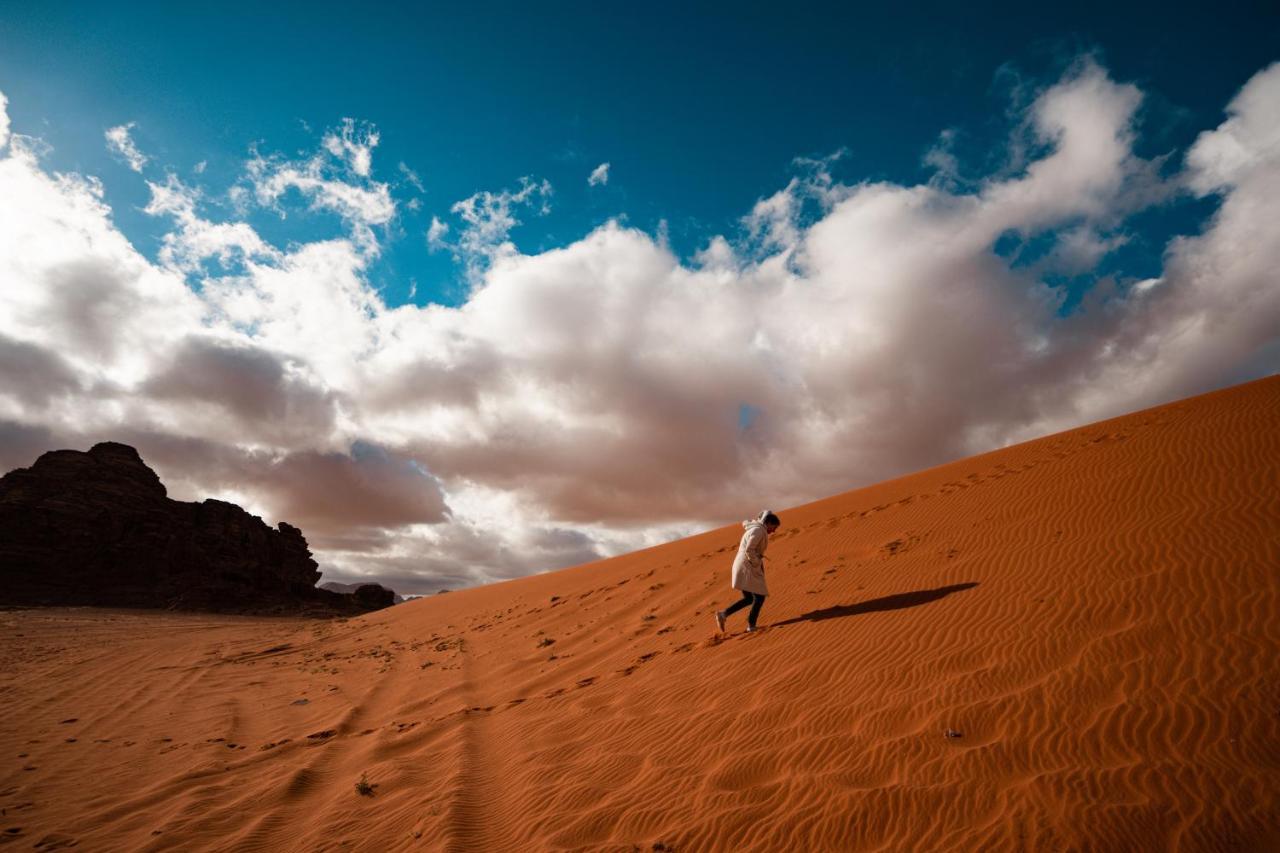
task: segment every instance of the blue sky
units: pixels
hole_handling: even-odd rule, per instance
[[[848,152],[832,169],[837,180],[919,182],[930,176],[922,158],[946,129],[955,130],[955,153],[979,175],[1001,166],[1011,109],[1083,53],[1096,54],[1117,79],[1136,82],[1145,92],[1139,155],[1179,151],[1219,118],[1230,95],[1273,56],[1280,34],[1275,4],[995,4],[976,9],[964,5],[790,4],[745,9],[741,4],[466,3],[411,10],[341,4],[62,4],[7,2],[0,9],[0,78],[14,121],[50,143],[49,166],[101,176],[118,223],[142,251],[158,248],[160,226],[139,211],[149,198],[144,184],[101,146],[103,128],[135,121],[134,139],[152,158],[153,179],[166,167],[211,188],[225,189],[239,177],[251,146],[285,155],[315,148],[322,132],[348,117],[373,123],[381,133],[374,174],[401,200],[417,195],[397,168],[403,162],[423,180],[420,211],[403,209],[372,275],[388,303],[425,300],[456,304],[466,296],[459,268],[448,252],[429,253],[424,236],[433,214],[447,220],[450,205],[479,191],[513,187],[522,175],[550,181],[555,192],[546,216],[525,215],[512,237],[524,252],[565,245],[613,216],[655,234],[663,221],[673,249],[687,257],[714,234],[741,235],[738,222],[754,202],[786,184],[795,157]],[[1153,273],[1169,234],[1194,230],[1207,204],[1185,199],[1147,211],[1129,227],[1138,236],[1108,262],[1139,278]],[[251,222],[274,240],[309,239],[338,229],[324,214],[280,219],[259,212]],[[603,161],[611,164],[608,185],[588,187],[586,178]],[[190,171],[201,160],[209,164],[198,180]]]

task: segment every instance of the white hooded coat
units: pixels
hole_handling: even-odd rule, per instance
[[[764,565],[764,556],[768,541],[768,533],[762,520],[743,521],[744,532],[732,568],[732,588],[760,595],[768,596]]]

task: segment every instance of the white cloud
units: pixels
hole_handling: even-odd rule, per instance
[[[1222,126],[1201,135],[1172,184],[1220,196],[1221,206],[1200,232],[1170,242],[1160,275],[1134,284],[1101,278],[1075,312],[1060,316],[1061,294],[1039,278],[1050,270],[1085,274],[1126,239],[1125,217],[1170,190],[1133,150],[1141,93],[1086,61],[1031,100],[1024,124],[1046,150],[1015,172],[909,186],[885,182],[842,185],[831,176],[831,158],[796,161],[797,178],[752,208],[739,241],[718,234],[687,264],[658,236],[611,222],[561,248],[525,255],[510,238],[521,211],[545,209],[551,189],[545,182],[474,195],[454,205],[455,227],[433,217],[427,240],[468,260],[474,288],[462,306],[386,306],[366,276],[370,256],[357,238],[271,246],[244,223],[208,221],[199,191],[171,177],[152,183],[148,211],[175,223],[151,264],[116,230],[94,179],[48,173],[18,136],[0,161],[0,362],[0,427],[0,460],[53,444],[82,446],[107,436],[134,441],[179,496],[234,496],[271,518],[302,523],[327,572],[348,579],[375,574],[407,593],[502,578],[642,546],[768,506],[785,506],[1017,440],[1278,370],[1280,360],[1280,146],[1280,73],[1264,70],[1232,101]],[[305,204],[320,205],[328,182],[377,195],[339,131],[315,159],[258,159],[252,187],[285,213],[296,188]],[[1054,241],[1042,264],[1018,266],[994,252],[994,243],[1008,233]],[[394,212],[352,205],[353,231],[389,220]],[[738,419],[744,405],[757,414],[746,427]]]
[[[742,218],[742,222],[756,248],[766,254],[776,251],[788,253],[795,249],[807,224],[804,213],[807,207],[816,209],[817,213],[825,214],[837,203],[847,197],[851,190],[835,183],[831,173],[831,166],[848,153],[844,148],[822,158],[796,157],[792,165],[801,173],[789,181],[787,186],[768,197],[757,201],[750,214]]]
[[[214,223],[197,215],[196,206],[200,195],[198,191],[185,185],[173,174],[169,172],[163,185],[147,181],[152,198],[143,211],[154,216],[170,215],[178,226],[164,235],[159,257],[162,264],[185,273],[193,273],[201,269],[203,260],[216,257],[226,267],[236,261],[256,258],[277,260],[282,256],[275,248],[265,243],[253,228],[244,222]]]
[[[515,208],[532,207],[540,216],[550,212],[551,185],[547,180],[536,181],[527,176],[521,178],[519,190],[504,189],[498,192],[481,191],[452,205],[450,210],[462,220],[463,224],[453,248],[456,254],[465,261],[473,279],[498,260],[516,254],[516,246],[508,239],[510,230],[521,224],[515,215]],[[444,237],[442,231],[436,236]],[[433,216],[433,230],[436,221]]]
[[[137,123],[131,122],[130,123],[110,128],[104,134],[109,150],[123,158],[131,169],[136,172],[141,173],[149,158],[139,150],[131,137],[131,132]]]
[[[940,132],[937,143],[928,150],[922,159],[924,165],[928,166],[935,171],[929,183],[937,185],[944,189],[955,190],[961,182],[959,158],[953,152],[956,134],[955,129],[949,128]]]
[[[425,187],[418,173],[403,162],[399,162],[398,167],[405,180],[419,192],[426,192]]]
[[[1000,177],[985,181],[980,196],[988,219],[976,224],[980,231],[1011,229],[1025,234],[1045,229],[1048,224],[1075,217],[1091,223],[1106,223],[1130,212],[1134,204],[1150,203],[1159,194],[1151,165],[1133,155],[1134,118],[1143,96],[1133,84],[1116,84],[1092,58],[1079,61],[1063,79],[1040,94],[1032,104],[1026,120],[1038,143],[1052,145],[1052,153],[1027,165],[1024,174],[1012,178]]]
[[[296,189],[311,200],[314,208],[331,210],[353,223],[368,225],[386,224],[395,214],[395,205],[385,184],[364,187],[322,177],[320,169],[310,164],[300,166],[275,164],[258,158],[248,165],[258,203],[269,206],[276,205],[288,189]]]
[[[448,224],[442,221],[434,215],[426,235],[429,248],[434,251],[447,247],[446,238],[450,228]]]
[[[587,181],[589,186],[607,185],[610,175],[610,163],[604,162],[595,167],[590,174]]]
[[[1106,256],[1129,242],[1128,235],[1121,233],[1105,235],[1090,227],[1079,226],[1062,231],[1058,237],[1054,248],[1049,258],[1050,263],[1055,269],[1068,274],[1081,274],[1093,269]]]
[[[6,156],[0,158],[0,281],[0,334],[59,354],[88,384],[126,384],[141,379],[187,329],[200,326],[203,310],[199,300],[178,277],[148,263],[114,226],[98,181],[76,175],[51,175],[42,169],[34,153],[14,136]],[[85,415],[88,423],[110,422],[114,412],[99,409]]]
[[[799,203],[796,195],[801,183],[794,178],[785,188],[766,198],[758,200],[743,221],[753,240],[759,241],[765,251],[793,247],[800,239],[800,229],[797,222]]]
[[[1280,66],[1277,62],[1254,76],[1228,106],[1228,118],[1218,129],[1202,133],[1186,157],[1185,183],[1200,192],[1220,194],[1222,204],[1201,234],[1175,239],[1166,249],[1164,270],[1158,280],[1148,284],[1131,306],[1125,327],[1119,329],[1099,384],[1083,393],[1111,411],[1129,407],[1130,401],[1149,404],[1280,370],[1280,292],[1275,271],[1280,268],[1280,97]]]
[[[1187,156],[1190,186],[1198,193],[1205,194],[1232,187],[1240,186],[1256,175],[1266,178],[1280,148],[1280,100],[1276,99],[1280,86],[1280,63],[1275,63],[1253,77],[1233,99],[1227,108],[1228,118],[1217,130],[1203,132]]]
[[[322,138],[322,148],[313,156],[304,160],[291,160],[283,157],[255,155],[246,165],[247,179],[257,203],[283,213],[282,202],[291,189],[308,199],[313,210],[326,210],[337,214],[351,227],[354,243],[365,253],[377,253],[378,246],[372,227],[387,225],[396,215],[396,206],[388,184],[370,179],[372,153],[380,138],[374,128],[345,119],[340,130],[327,132]]]
[[[345,160],[354,174],[363,178],[369,177],[372,165],[372,151],[379,144],[380,135],[373,126],[366,124],[357,124],[352,118],[344,118],[339,130],[327,132],[322,138],[322,145],[330,154],[341,160]]]

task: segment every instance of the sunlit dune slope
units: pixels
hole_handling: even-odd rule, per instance
[[[727,572],[741,531],[737,525],[624,557],[484,588],[430,597],[351,621],[319,622],[74,610],[4,612],[0,738],[0,832],[18,849],[75,842],[87,850],[713,849],[734,850],[1280,850],[1280,380],[1274,377],[978,456],[780,513],[784,524],[769,546],[771,590],[759,633],[715,638],[712,611],[732,601]]]

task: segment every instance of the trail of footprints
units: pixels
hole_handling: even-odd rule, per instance
[[[443,670],[458,669],[458,659],[465,648],[465,638],[436,633],[426,639],[409,643],[394,641],[373,644],[346,656],[330,651],[298,648],[286,643],[213,661],[210,665],[253,665],[269,661],[271,666],[291,665],[300,671],[318,675],[337,674],[342,670],[335,664],[369,658],[379,664],[378,674],[385,673],[399,652],[414,652],[426,648],[446,656],[443,661],[431,660],[419,661],[419,668],[423,670],[437,666]],[[461,715],[486,714],[519,706],[533,698],[553,699],[573,689],[585,689],[600,683],[600,676],[590,675],[576,680],[572,688],[554,688],[535,697],[516,697],[499,705],[469,706],[429,720],[393,721],[381,727],[399,735],[410,732],[425,722],[436,724]],[[375,733],[375,728],[341,735],[336,728],[326,728],[293,737],[286,737],[258,745],[257,752],[267,752],[291,744],[314,747],[348,737],[362,737]],[[243,752],[249,746],[223,737],[210,738],[198,743],[174,743],[172,738],[164,737],[157,742],[163,753],[184,748],[217,748]],[[517,616],[535,615],[545,608],[533,607],[519,613],[512,607],[477,625],[469,626],[469,630],[483,631],[500,623],[513,614]],[[642,654],[631,664],[617,671],[619,677],[630,675],[661,654],[656,650]],[[654,575],[652,571],[581,594],[579,600],[624,585],[631,580],[644,580]],[[674,652],[687,652],[695,647],[695,643],[685,643],[675,648]],[[326,630],[313,633],[316,640],[328,638],[333,632]],[[554,596],[551,603],[552,608],[566,601],[566,597]],[[665,635],[677,629],[673,626],[666,626],[655,633]],[[306,705],[309,699],[298,699],[289,704]],[[59,721],[65,725],[79,722],[73,719]],[[649,587],[654,592],[664,585],[659,583]],[[328,692],[338,691],[337,685],[329,685]],[[98,743],[111,743],[111,739],[98,739]],[[123,746],[134,746],[133,741],[126,741]],[[65,742],[74,743],[77,738],[68,738]]]
[[[936,496],[944,496],[1040,467],[1108,443],[1124,441],[1132,437],[1136,429],[1128,431],[1106,432],[1090,437],[1063,438],[1046,445],[1044,449],[1050,454],[1034,459],[1021,466],[1010,466],[1001,464],[942,483],[938,488],[931,491],[906,496],[898,500],[875,505],[861,510],[855,510],[843,515],[812,522],[802,527],[787,529],[778,534],[778,539],[786,539],[797,535],[802,531],[824,526],[834,528],[842,526],[849,520],[868,517],[898,506],[907,506],[918,500],[928,500]],[[1140,423],[1138,428],[1153,424],[1164,424],[1163,420],[1147,420]],[[727,547],[699,555],[705,558],[731,549]]]

